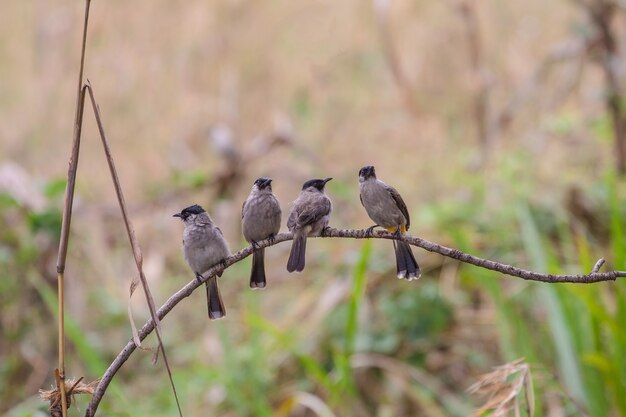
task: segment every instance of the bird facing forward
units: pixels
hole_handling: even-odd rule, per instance
[[[225,260],[230,254],[229,248],[220,229],[214,223],[206,211],[200,205],[192,205],[173,215],[180,218],[184,222],[183,245],[183,251],[184,259],[196,275],[197,280],[202,280],[202,274],[215,265]],[[225,317],[225,309],[218,288],[217,277],[213,276],[206,281],[206,287],[208,307],[208,314],[210,319],[219,319]]]
[[[253,257],[249,284],[251,288],[265,288],[266,284],[266,279],[264,263],[264,248],[255,249],[256,243],[266,239],[273,239],[275,235],[279,232],[281,223],[281,210],[280,205],[271,188],[272,178],[258,178],[254,183],[250,193],[242,208],[242,229],[245,240],[252,244],[254,250],[252,256]]]

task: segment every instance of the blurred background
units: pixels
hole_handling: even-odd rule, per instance
[[[335,207],[330,226],[361,229],[372,225],[358,198],[358,170],[362,165],[375,164],[379,177],[399,190],[410,209],[412,234],[483,257],[548,273],[588,273],[600,256],[608,260],[603,270],[625,269],[624,58],[626,6],[620,0],[439,1],[219,1],[111,0],[92,2],[85,75],[92,82],[145,261],[144,266],[157,306],[193,278],[181,255],[182,225],[171,215],[194,202],[203,205],[225,233],[233,251],[246,246],[240,231],[240,209],[255,178],[270,176],[285,217],[304,180],[334,176],[327,188]],[[252,292],[248,287],[250,258],[227,269],[220,281],[228,316],[219,322],[208,321],[203,289],[184,300],[163,321],[163,334],[185,415],[254,416],[469,416],[486,403],[507,413],[542,416],[626,416],[626,283],[547,285],[504,276],[414,249],[424,274],[419,282],[397,281],[391,242],[317,238],[309,243],[306,271],[296,276],[285,271],[289,242],[266,250],[268,289]],[[36,391],[52,386],[56,357],[56,255],[72,134],[84,1],[38,0],[3,3],[0,21],[0,409],[7,416],[45,416],[47,407]],[[136,271],[90,107],[86,109],[66,276],[67,376],[96,380],[132,335],[127,317],[128,287]],[[176,415],[176,407],[162,362],[153,367],[150,352],[136,352],[118,374],[99,410],[110,416]],[[486,396],[467,391],[481,376],[520,357],[525,360],[501,368]],[[131,300],[138,326],[149,317],[142,293]],[[69,415],[82,415],[89,399],[80,397]]]

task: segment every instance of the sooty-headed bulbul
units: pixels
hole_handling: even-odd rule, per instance
[[[252,265],[249,284],[251,288],[265,288],[266,284],[266,279],[264,263],[264,248],[256,249],[255,246],[257,242],[267,239],[273,239],[275,235],[279,232],[281,223],[281,210],[280,205],[271,188],[272,178],[258,178],[254,183],[250,193],[242,208],[242,228],[243,234],[246,240],[253,245]]]
[[[327,178],[325,179],[312,179],[305,182],[302,187],[300,194],[294,202],[290,212],[287,225],[289,229],[293,234],[293,241],[290,254],[287,265],[287,270],[290,272],[296,271],[301,272],[305,266],[305,257],[307,236],[319,236],[327,226],[329,221],[332,208],[332,204],[330,198],[324,193],[325,184],[333,178]]]
[[[370,233],[374,227],[380,226],[400,236],[408,231],[410,224],[410,219],[407,207],[397,190],[377,178],[374,166],[364,166],[359,172],[360,199],[368,215],[377,224],[369,229]],[[394,245],[397,269],[397,277],[401,279],[413,280],[421,277],[421,272],[409,244],[400,240],[394,240]]]
[[[196,275],[196,279],[201,279],[203,273],[215,265],[225,260],[230,254],[229,248],[220,229],[214,223],[206,211],[200,205],[192,205],[173,215],[178,217],[184,222],[183,247],[184,259]],[[210,319],[219,319],[225,317],[225,309],[218,288],[217,277],[213,275],[206,283],[206,287],[208,307],[208,314]]]

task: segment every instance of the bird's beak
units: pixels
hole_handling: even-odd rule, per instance
[[[267,179],[266,179],[264,183],[264,187],[265,187],[269,186],[272,182],[272,180],[273,179],[269,178]]]
[[[177,213],[173,215],[173,217],[177,217],[182,218],[182,214],[181,213]]]
[[[334,178],[328,178],[324,179],[324,182],[325,184],[333,179]]]

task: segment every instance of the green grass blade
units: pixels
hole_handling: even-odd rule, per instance
[[[558,294],[558,288],[550,284],[540,284],[536,288],[546,310],[546,315],[554,344],[557,351],[557,359],[561,376],[566,387],[571,394],[585,404],[589,404],[582,380],[582,375],[574,342],[572,332],[568,325],[565,311]],[[529,255],[533,270],[547,271],[549,266],[548,257],[548,250],[544,245],[531,213],[526,205],[522,205],[518,212],[522,242],[526,251]]]
[[[355,392],[355,386],[352,376],[351,357],[355,350],[357,336],[359,329],[358,317],[364,294],[367,280],[367,272],[368,262],[371,254],[372,244],[371,240],[366,240],[361,249],[359,258],[354,268],[352,289],[349,297],[343,349],[339,352],[335,352],[334,359],[336,368],[338,372],[338,376],[333,393],[333,400],[340,401],[344,395],[353,395]]]
[[[371,254],[372,244],[371,240],[366,240],[361,250],[359,259],[355,267],[353,275],[353,284],[349,299],[348,314],[345,333],[346,334],[344,350],[348,357],[354,352],[356,339],[358,331],[358,315],[365,291],[367,279],[367,272],[368,262]]]

